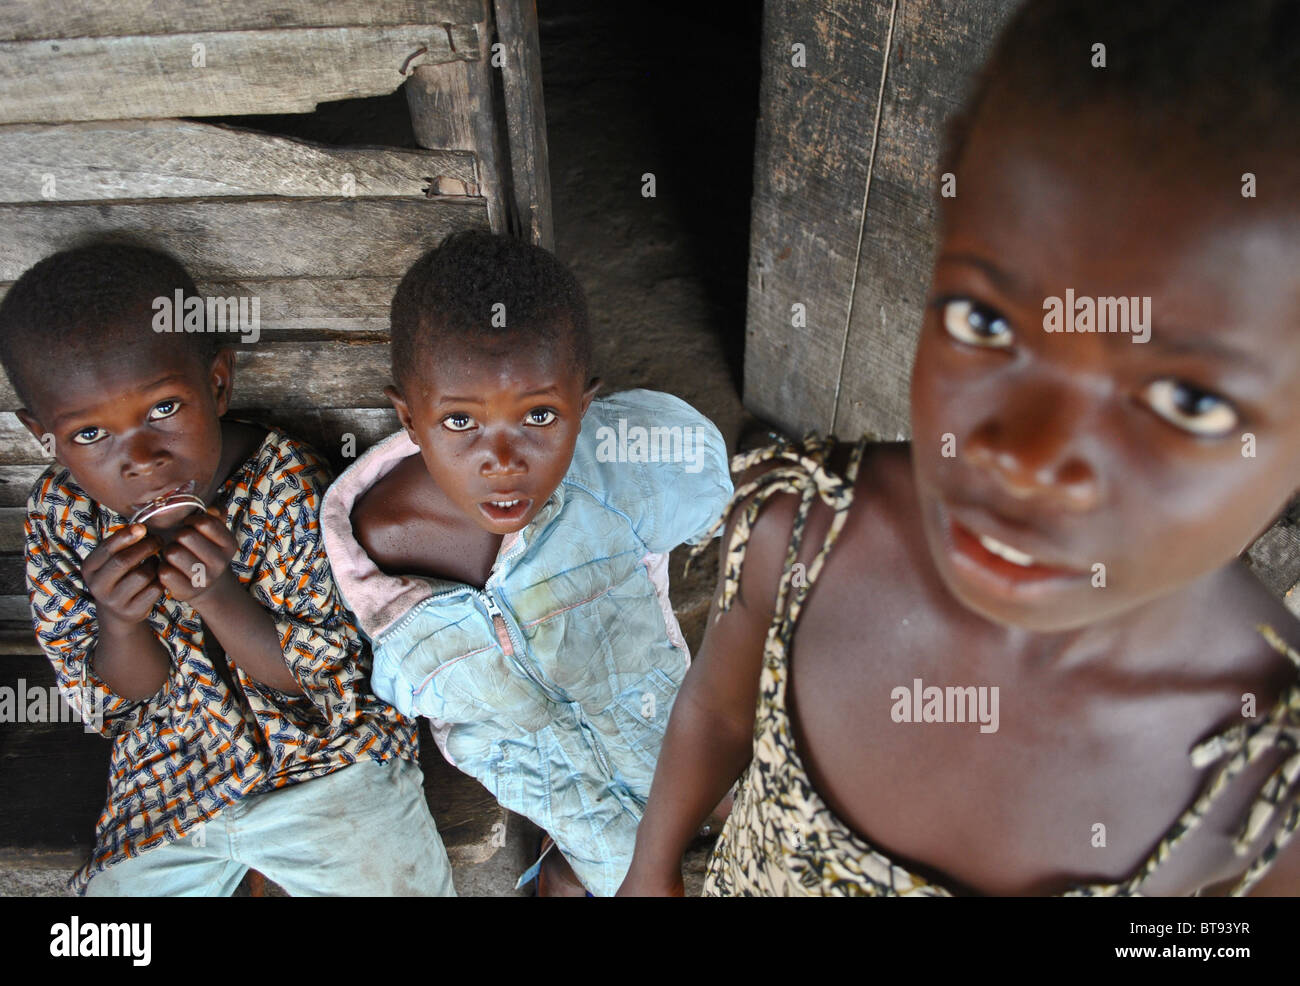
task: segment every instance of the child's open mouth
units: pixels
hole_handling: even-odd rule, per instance
[[[480,508],[487,517],[494,522],[503,523],[515,522],[523,518],[533,502],[531,498],[524,497],[520,494],[513,492],[507,495],[499,495],[490,500],[479,503]]]
[[[948,518],[947,533],[955,564],[959,570],[990,588],[1014,591],[1044,584],[1053,580],[1074,579],[1085,576],[1087,572],[1042,561],[1022,549],[986,534],[978,534],[955,520]]]

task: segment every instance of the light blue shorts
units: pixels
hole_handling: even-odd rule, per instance
[[[454,896],[451,866],[424,796],[422,772],[417,765],[401,758],[381,763],[367,759],[311,780],[242,799],[177,841],[115,864],[90,879],[86,896],[230,896],[250,866],[294,896]]]

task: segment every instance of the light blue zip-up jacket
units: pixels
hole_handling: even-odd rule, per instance
[[[430,717],[438,743],[450,761],[482,782],[504,807],[528,817],[552,835],[587,887],[597,895],[613,895],[625,876],[668,717],[690,658],[667,599],[665,554],[679,544],[698,540],[720,514],[732,492],[725,443],[715,426],[683,401],[666,394],[638,389],[593,401],[583,421],[573,460],[560,485],[528,526],[505,541],[483,589],[456,582],[383,574],[355,540],[349,514],[360,495],[417,448],[401,431],[370,450],[340,476],[324,498],[321,519],[335,581],[374,647],[372,689],[406,715]]]

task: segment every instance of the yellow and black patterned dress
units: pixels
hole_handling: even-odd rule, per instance
[[[796,750],[787,709],[788,652],[802,606],[846,520],[867,438],[855,444],[842,477],[827,467],[836,442],[813,435],[798,444],[783,443],[736,457],[731,468],[737,473],[766,461],[774,467],[736,491],[720,526],[747,497],[753,496],[738,518],[726,554],[722,609],[728,608],[736,594],[749,535],[763,502],[774,493],[792,493],[800,497],[773,620],[767,635],[754,734],[753,756],[711,860],[704,890],[706,896],[884,895],[951,896],[950,891],[898,865],[857,835],[833,813],[814,788]],[[1289,754],[1262,787],[1235,840],[1242,855],[1277,818],[1282,821],[1267,845],[1251,862],[1232,894],[1244,894],[1260,879],[1300,826],[1300,803],[1296,792],[1300,763],[1300,680],[1296,681],[1265,716],[1236,725],[1192,748],[1189,756],[1197,768],[1222,762],[1194,803],[1173,824],[1143,864],[1123,883],[1087,885],[1072,889],[1066,896],[1138,896],[1140,886],[1197,825],[1236,775],[1271,750],[1280,748]],[[836,512],[826,537],[803,579],[792,577],[806,523],[815,498]],[[1300,656],[1266,625],[1258,629],[1272,646],[1300,667]]]

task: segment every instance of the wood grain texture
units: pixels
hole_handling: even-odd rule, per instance
[[[1287,600],[1288,605],[1300,616],[1300,595],[1296,591],[1300,586],[1300,497],[1296,497],[1278,521],[1249,547],[1247,557],[1254,573],[1271,592]]]
[[[1018,4],[1015,0],[969,0],[958,4],[900,2],[893,35],[854,292],[834,430],[845,437],[869,432],[887,437],[910,436],[909,378],[931,276],[932,255],[937,239],[936,199],[939,179],[937,168],[945,120],[962,104],[970,76],[978,69],[1002,24]]]
[[[496,71],[491,64],[492,23],[489,0],[478,0],[483,28],[478,33],[474,57],[466,61],[444,61],[417,66],[405,87],[415,139],[422,147],[470,150],[475,154],[478,170],[478,185],[473,193],[483,196],[488,204],[490,228],[498,233],[507,231],[506,191],[507,187],[506,160],[493,94],[497,84]]]
[[[435,179],[456,181],[467,188],[477,180],[473,156],[461,151],[333,147],[222,126],[179,120],[117,120],[57,125],[17,124],[0,127],[0,169],[7,178],[0,186],[0,203],[60,203],[128,199],[278,196],[297,197],[408,197],[414,200],[426,199]]]
[[[535,0],[494,0],[499,42],[503,45],[502,75],[511,175],[511,192],[519,237],[549,250],[554,250],[554,237],[546,128],[536,7]]]
[[[0,465],[0,507],[24,507],[29,495],[39,476],[52,464],[53,459],[30,463]],[[0,573],[0,594],[3,594],[3,577]]]
[[[428,24],[469,24],[481,18],[477,0],[333,0],[325,4],[316,0],[277,0],[273,3],[232,3],[228,0],[78,0],[74,2],[47,3],[28,0],[3,0],[0,4],[0,40],[19,40],[286,28]]]
[[[388,331],[391,302],[400,277],[359,277],[317,278],[303,277],[281,279],[247,278],[228,280],[197,279],[196,284],[201,295],[225,298],[243,296],[258,298],[261,330],[264,334],[313,333],[383,333]],[[9,291],[11,283],[0,284],[0,300]]]
[[[53,461],[51,457],[45,455],[42,446],[27,430],[12,412],[0,412],[0,465],[47,464]],[[4,385],[9,386],[6,378]]]
[[[0,123],[45,122],[311,112],[319,102],[388,94],[400,87],[404,75],[419,65],[472,58],[479,48],[476,26],[415,24],[374,27],[299,28],[280,30],[219,31],[151,36],[93,37],[0,42]],[[195,45],[202,45],[203,65],[195,67]]]
[[[217,280],[278,277],[400,277],[414,260],[453,230],[486,226],[486,207],[481,199],[443,198],[419,202],[406,199],[227,199],[121,202],[96,205],[0,205],[0,281],[11,281],[48,254],[92,240],[127,242],[158,248],[173,254],[196,279]]]
[[[0,554],[20,553],[24,551],[25,543],[24,527],[26,511],[24,507],[0,507]]]
[[[866,0],[808,3],[795,0],[767,0],[764,8],[759,118],[756,138],[743,403],[756,414],[797,434],[811,428],[830,428],[844,333],[848,320],[866,180],[873,139],[872,128],[888,30],[889,5]],[[792,326],[792,304],[805,305],[807,327]],[[792,45],[804,45],[806,64],[800,68],[792,64]]]

